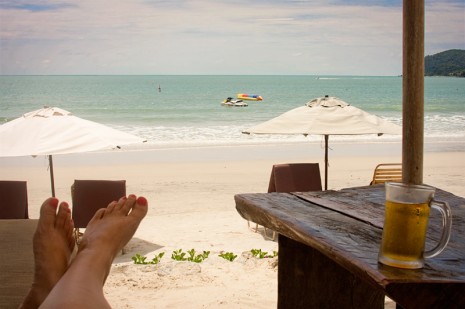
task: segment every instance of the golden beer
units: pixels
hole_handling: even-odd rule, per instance
[[[434,199],[434,195],[435,189],[429,186],[386,182],[385,185],[386,193],[385,218],[381,244],[378,259],[380,263],[391,266],[402,268],[416,269],[424,267],[424,259],[433,257],[441,253],[447,245],[450,238],[452,219],[450,208],[447,202],[438,201]],[[425,251],[425,244],[428,222],[431,209],[439,211],[443,218],[442,234],[436,246],[429,250]]]
[[[400,203],[387,200],[385,211],[385,220],[379,258],[380,262],[387,265],[403,268],[418,268],[423,266],[423,255],[430,208],[428,203],[414,204],[404,203]]]

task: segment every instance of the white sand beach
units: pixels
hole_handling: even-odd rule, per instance
[[[252,258],[250,249],[259,249],[271,253],[279,248],[277,242],[265,239],[261,233],[255,233],[235,210],[234,195],[239,193],[266,192],[272,165],[279,163],[304,162],[318,162],[324,178],[323,150],[319,144],[291,144],[286,145],[247,146],[176,149],[165,149],[131,152],[82,154],[54,156],[55,185],[58,199],[71,202],[70,187],[75,179],[125,179],[127,183],[127,192],[145,196],[149,202],[149,212],[136,234],[126,248],[126,254],[119,256],[115,261],[105,287],[106,296],[113,308],[275,308],[277,301],[277,277],[276,258],[260,259]],[[401,146],[397,143],[362,144],[352,145],[334,143],[330,146],[329,189],[369,185],[374,168],[378,163],[401,162]],[[459,150],[432,146],[426,148],[424,160],[424,182],[461,196],[465,196],[465,154]],[[50,195],[50,181],[45,157],[32,158],[0,158],[2,179],[28,181],[29,217],[37,219],[40,203]],[[210,256],[202,263],[180,262],[171,259],[172,252],[179,249],[186,250],[194,249],[198,253],[210,250]],[[166,253],[158,265],[135,265],[130,258],[137,253],[146,256],[148,260],[162,252]],[[218,256],[222,252],[232,252],[238,256],[232,263]]]

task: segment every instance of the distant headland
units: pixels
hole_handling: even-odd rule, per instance
[[[465,50],[452,49],[445,51],[432,55],[425,56],[425,76],[446,76],[465,77]]]

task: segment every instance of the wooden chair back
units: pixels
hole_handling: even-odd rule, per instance
[[[273,165],[269,183],[268,192],[293,192],[316,191],[321,191],[322,189],[320,171],[318,163],[292,163],[290,164],[281,164]]]
[[[28,206],[27,185],[27,181],[0,181],[0,219],[28,219]]]
[[[85,228],[90,220],[98,209],[105,208],[113,201],[118,201],[121,197],[126,196],[126,180],[120,180],[114,181],[112,180],[75,180],[72,189],[72,217],[74,222],[75,228]]]
[[[371,181],[370,185],[381,184],[387,182],[402,182],[402,163],[385,163],[383,164],[378,164],[375,168],[373,175],[372,181]]]

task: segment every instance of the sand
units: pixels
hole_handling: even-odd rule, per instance
[[[277,242],[265,238],[261,226],[257,232],[235,210],[234,195],[239,193],[266,192],[272,164],[302,162],[318,162],[323,176],[323,151],[318,144],[280,145],[190,148],[184,149],[159,149],[147,151],[81,154],[54,156],[54,166],[57,197],[70,202],[70,187],[75,179],[127,179],[127,192],[145,196],[149,202],[149,213],[126,248],[126,254],[117,256],[103,291],[114,308],[275,308],[277,301],[277,258],[256,259],[251,255],[250,249],[259,249],[271,253],[279,249]],[[364,144],[352,145],[336,143],[330,146],[329,189],[369,185],[374,168],[378,163],[401,162],[401,146],[397,143]],[[431,146],[426,149],[424,160],[424,182],[465,197],[465,166],[464,153],[461,149]],[[1,158],[2,179],[17,180],[27,180],[30,218],[37,218],[40,203],[50,195],[50,181],[45,157],[33,158]],[[201,263],[175,261],[171,259],[172,251],[181,249],[184,253],[193,248],[197,254],[209,250],[209,257]],[[136,253],[146,256],[148,261],[163,251],[164,255],[158,265],[134,265],[131,259]],[[232,263],[218,256],[223,252],[233,252],[237,257]]]

